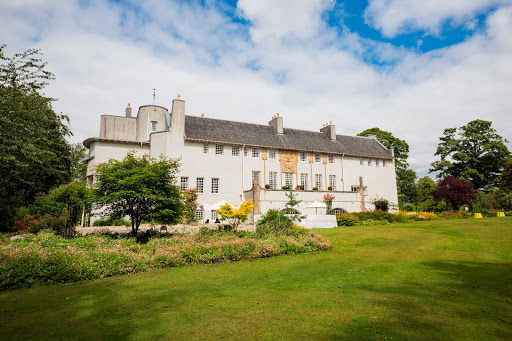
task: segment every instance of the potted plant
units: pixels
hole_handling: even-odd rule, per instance
[[[317,188],[316,186],[312,188],[314,191],[318,191],[318,186]]]
[[[265,189],[270,189],[270,185],[269,184],[265,184]]]
[[[332,186],[328,186],[328,190],[331,191],[332,191],[333,187],[332,189]]]
[[[304,185],[299,185],[300,190],[304,190]]]
[[[282,186],[283,191],[284,190],[288,190],[288,186],[284,185],[286,186]]]
[[[294,189],[296,190],[300,190],[300,186],[298,186]]]

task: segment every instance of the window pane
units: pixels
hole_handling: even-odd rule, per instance
[[[329,175],[329,186],[331,186],[333,191],[336,190],[336,176],[334,175]]]
[[[216,152],[214,152],[218,155],[223,155],[223,145],[216,145]]]
[[[321,155],[319,153],[315,153],[315,162],[319,163],[320,161],[321,163]]]
[[[204,144],[203,147],[203,153],[207,154],[208,152],[209,146],[208,144]]]
[[[156,132],[157,130],[157,121],[151,121],[151,130],[152,132]]]
[[[219,179],[217,178],[212,178],[212,194],[218,194],[219,192]]]
[[[292,175],[294,174],[289,173],[285,173],[285,185],[291,187],[293,186],[293,179]]]
[[[239,146],[233,146],[232,149],[232,156],[239,156]]]
[[[300,161],[304,161],[303,162],[307,161],[307,153],[305,152],[301,152],[299,153]]]
[[[272,149],[269,149],[268,154],[269,159],[275,159],[276,157],[276,151]]]
[[[197,193],[202,194],[204,193],[204,178],[196,178],[196,183]]]
[[[304,188],[302,189],[307,190],[308,190],[308,174],[306,173],[301,173],[301,184]]]
[[[332,155],[328,155],[328,162],[332,164],[333,162],[334,164],[334,156]]]
[[[259,148],[253,148],[252,151],[252,157],[257,158],[259,157],[259,152],[260,154]]]
[[[181,186],[182,190],[186,190],[188,187],[188,177],[181,177]]]
[[[315,187],[319,188],[318,189],[318,190],[322,190],[322,174],[315,174]]]
[[[275,190],[277,186],[277,172],[269,172],[269,181],[270,189],[274,189]]]

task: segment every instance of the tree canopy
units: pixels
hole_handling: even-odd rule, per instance
[[[221,206],[219,211],[215,211],[220,214],[223,220],[227,220],[231,226],[236,229],[239,225],[247,220],[249,215],[254,207],[252,200],[248,200],[241,204],[239,208],[233,210],[231,206],[227,203]]]
[[[360,136],[375,135],[380,143],[388,149],[393,148],[395,160],[395,169],[396,173],[398,194],[400,202],[411,202],[414,197],[414,183],[416,179],[416,174],[413,170],[408,169],[409,165],[407,161],[409,150],[409,146],[407,142],[396,137],[391,133],[380,129],[376,127],[367,129],[357,135]]]
[[[179,159],[169,159],[161,156],[160,160],[152,158],[145,154],[141,156],[136,156],[135,151],[130,151],[122,161],[111,159],[105,163],[99,164],[95,170],[96,183],[94,187],[97,197],[97,203],[104,207],[103,215],[108,216],[120,217],[129,216],[132,224],[132,233],[136,234],[142,221],[151,219],[164,224],[174,224],[180,222],[182,218],[183,205],[180,187],[176,185],[176,175],[180,168]]]
[[[471,203],[475,201],[476,193],[472,182],[465,180],[461,180],[456,178],[455,176],[450,175],[438,181],[437,186],[434,192],[434,197],[437,199],[444,199],[451,203],[452,207],[456,209],[463,205]]]
[[[52,103],[54,99],[44,96],[41,92],[46,85],[48,80],[54,79],[53,74],[45,70],[46,64],[38,57],[42,54],[39,50],[31,49],[8,58],[4,53],[5,45],[1,45],[0,50],[0,146],[0,207],[0,229],[5,230],[12,225],[16,211],[20,205],[30,205],[37,195],[48,191],[52,188],[69,181],[70,175],[70,149],[66,139],[71,133],[66,125],[68,121],[67,116],[55,113],[52,108]]]
[[[506,191],[508,191],[512,192],[512,161],[505,162],[504,169],[501,175],[501,179],[500,188]]]
[[[500,181],[500,176],[506,161],[510,160],[511,155],[505,144],[508,141],[495,132],[497,131],[491,127],[492,122],[477,119],[459,128],[449,128],[444,130],[444,136],[440,137],[440,141],[435,155],[440,155],[440,160],[432,162],[430,172],[439,172],[437,177],[440,178],[450,175],[463,179],[471,181],[474,185],[476,189],[487,189],[498,185]]]

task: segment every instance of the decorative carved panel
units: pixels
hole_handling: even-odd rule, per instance
[[[322,156],[323,164],[327,164],[327,154],[322,154]]]
[[[289,151],[285,151],[283,150],[279,152],[279,159],[281,162],[281,172],[284,173],[297,173],[297,168],[298,156],[297,152]]]
[[[262,160],[267,160],[267,149],[261,149],[261,152]]]

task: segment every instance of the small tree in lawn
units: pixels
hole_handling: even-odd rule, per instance
[[[197,209],[198,205],[197,200],[198,196],[197,193],[197,189],[193,188],[192,189],[188,189],[183,192],[184,203],[183,216],[185,223],[192,223],[197,221],[198,220],[196,214]]]
[[[240,208],[233,210],[231,206],[227,203],[221,206],[216,212],[220,214],[223,220],[227,220],[231,226],[236,229],[239,225],[247,220],[249,215],[254,207],[252,200],[248,200],[241,204]]]
[[[86,187],[85,183],[75,181],[68,184],[60,186],[51,190],[48,196],[49,199],[65,205],[66,219],[66,226],[65,231],[63,231],[64,236],[68,238],[74,235],[74,228],[81,212],[89,207],[92,200],[92,195],[91,190]]]
[[[300,216],[296,214],[297,210],[294,206],[299,206],[297,205],[303,201],[297,199],[298,194],[293,194],[293,190],[292,190],[291,186],[288,193],[285,193],[289,200],[285,203],[285,207],[284,211],[288,214],[293,214],[292,221],[301,221],[306,216]]]
[[[438,181],[437,186],[434,192],[434,197],[437,199],[444,199],[450,202],[453,208],[458,208],[465,204],[469,204],[475,201],[476,191],[475,191],[473,183],[469,181],[460,180],[455,177],[450,175]]]
[[[179,160],[161,157],[159,161],[146,155],[137,157],[134,151],[128,153],[122,161],[111,159],[106,163],[98,165],[95,170],[95,176],[97,180],[94,187],[98,204],[105,207],[104,216],[129,216],[132,224],[132,233],[137,234],[141,222],[150,218],[160,223],[167,224],[174,224],[180,222],[182,218],[183,206],[180,189],[176,184],[176,175],[180,168]]]

